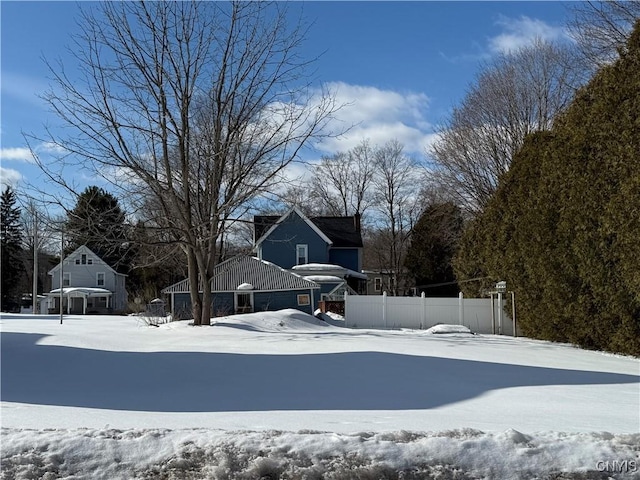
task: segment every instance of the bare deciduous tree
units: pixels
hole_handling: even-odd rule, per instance
[[[568,47],[554,45],[543,41],[537,41],[532,45],[499,57],[492,63],[484,66],[460,105],[454,108],[450,119],[441,127],[438,138],[429,153],[435,160],[437,182],[449,192],[456,203],[473,212],[480,210],[495,191],[499,177],[508,170],[513,155],[521,147],[524,136],[533,131],[550,129],[554,119],[570,102],[580,81],[580,75],[573,61],[575,57]]]
[[[359,145],[346,152],[340,152],[333,155],[323,157],[320,162],[314,169],[314,174],[312,182],[312,189],[315,195],[329,213],[333,215],[351,215],[356,213],[363,214],[372,206],[372,200],[370,191],[373,175],[374,157],[375,153],[368,140],[363,140]]]
[[[414,160],[403,153],[403,144],[393,139],[381,147],[375,149],[373,165],[374,171],[372,188],[375,202],[375,208],[379,215],[377,234],[378,241],[377,254],[380,265],[386,265],[392,278],[392,294],[396,295],[404,293],[408,289],[407,278],[404,267],[411,230],[419,214],[419,182],[417,176],[418,169]]]
[[[593,71],[598,68],[615,60],[626,47],[633,26],[640,18],[640,2],[636,1],[609,0],[601,1],[570,2],[569,7],[573,14],[573,18],[569,25],[569,29],[573,37],[577,40],[580,51],[584,58],[586,67]]]
[[[220,250],[225,229],[244,209],[247,202],[271,188],[308,140],[321,134],[336,107],[332,96],[323,91],[311,97],[306,68],[311,63],[298,55],[305,33],[301,23],[289,29],[283,4],[236,2],[104,2],[83,11],[82,34],[75,39],[79,79],[62,66],[50,68],[56,84],[46,99],[73,134],[63,137],[54,135],[48,140],[65,152],[61,160],[68,167],[72,162],[110,181],[131,207],[144,207],[147,195],[152,197],[162,217],[157,222],[179,242],[187,258],[194,324],[210,324],[211,296],[198,294],[202,287],[206,293]]]

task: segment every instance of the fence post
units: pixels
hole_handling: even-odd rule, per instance
[[[424,290],[421,294],[421,299],[422,313],[421,317],[420,328],[423,329],[426,322],[426,296]]]
[[[492,330],[492,334],[496,334],[495,314],[494,298],[494,294],[492,292],[491,295],[491,312]]]
[[[344,299],[344,313],[345,323],[345,327],[348,326],[347,321],[347,305],[349,301],[348,294],[348,292],[345,288]]]
[[[464,303],[463,305],[464,297],[463,292],[459,292],[459,325],[464,325]]]
[[[512,312],[513,332],[513,336],[517,338],[517,330],[516,315],[515,296],[515,292],[511,291],[512,308]]]
[[[497,296],[498,298],[498,334],[502,336],[502,327],[503,311],[502,313],[503,307],[503,297],[501,292],[498,292]]]
[[[383,293],[383,303],[382,308],[383,324],[385,329],[387,329],[387,293],[385,290]]]

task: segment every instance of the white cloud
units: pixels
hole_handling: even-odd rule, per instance
[[[23,178],[21,173],[13,169],[8,169],[0,166],[0,183],[3,188],[9,185],[14,186]]]
[[[14,148],[0,148],[0,160],[7,161],[21,161],[30,163],[34,163],[34,158],[32,153],[29,148],[23,147],[18,147]]]
[[[44,142],[34,146],[33,153],[28,147],[20,147],[0,148],[0,160],[7,161],[20,161],[28,163],[35,163],[36,157],[41,155],[48,156],[55,156],[67,153],[67,151],[60,145],[50,142]]]
[[[573,41],[568,32],[563,28],[550,25],[542,20],[525,16],[514,18],[500,15],[494,23],[503,32],[493,37],[489,37],[485,46],[474,41],[474,52],[451,55],[441,51],[439,55],[447,61],[455,64],[490,60],[494,55],[514,51],[530,45],[537,39],[553,42],[560,41]]]
[[[1,85],[2,93],[24,102],[44,108],[45,103],[41,97],[50,88],[48,84],[39,78],[34,77],[12,72],[3,71]]]
[[[395,139],[404,144],[406,153],[421,154],[429,143],[429,139],[433,128],[426,115],[429,104],[429,98],[425,93],[385,90],[370,86],[352,85],[341,82],[335,82],[328,85],[329,89],[335,93],[337,105],[344,105],[336,114],[336,119],[328,126],[333,132],[346,132],[336,138],[325,139],[315,147],[328,154],[348,150],[359,144],[362,140],[367,139],[374,145],[381,145],[390,140]]]
[[[503,28],[504,32],[494,37],[489,39],[489,47],[492,53],[507,53],[531,45],[534,40],[538,39],[550,41],[556,41],[569,38],[562,27],[554,27],[541,20],[524,16],[515,19],[504,16],[500,16],[495,24]]]
[[[44,142],[38,146],[38,151],[53,154],[63,154],[69,152],[65,148],[58,144],[53,142]]]

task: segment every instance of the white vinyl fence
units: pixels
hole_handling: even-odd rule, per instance
[[[356,328],[395,329],[405,328],[410,329],[427,329],[438,324],[466,325],[474,333],[513,335],[513,323],[510,317],[499,309],[498,302],[488,298],[463,298],[462,294],[457,298],[431,298],[423,296],[419,297],[398,297],[384,295],[345,295],[345,323],[347,327]]]

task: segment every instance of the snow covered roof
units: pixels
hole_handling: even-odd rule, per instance
[[[348,269],[339,265],[315,263],[311,263],[307,264],[304,264],[293,266],[292,270],[302,275],[307,276],[321,272],[325,275],[332,275],[339,276],[342,278],[350,277],[364,279],[368,278],[366,274]]]
[[[243,290],[249,284],[254,291],[307,290],[320,288],[318,284],[308,280],[297,274],[288,271],[272,263],[249,256],[241,255],[222,262],[215,267],[211,287],[211,292],[232,291]],[[164,289],[162,293],[185,293],[189,292],[188,278]],[[201,284],[199,291],[203,291]]]
[[[329,275],[307,275],[303,278],[318,283],[340,283],[344,282],[344,279],[337,276]]]
[[[80,287],[66,287],[62,289],[62,295],[73,296],[106,296],[114,294],[109,290],[102,288]],[[60,289],[52,289],[48,294],[48,296],[53,296],[60,295]]]

